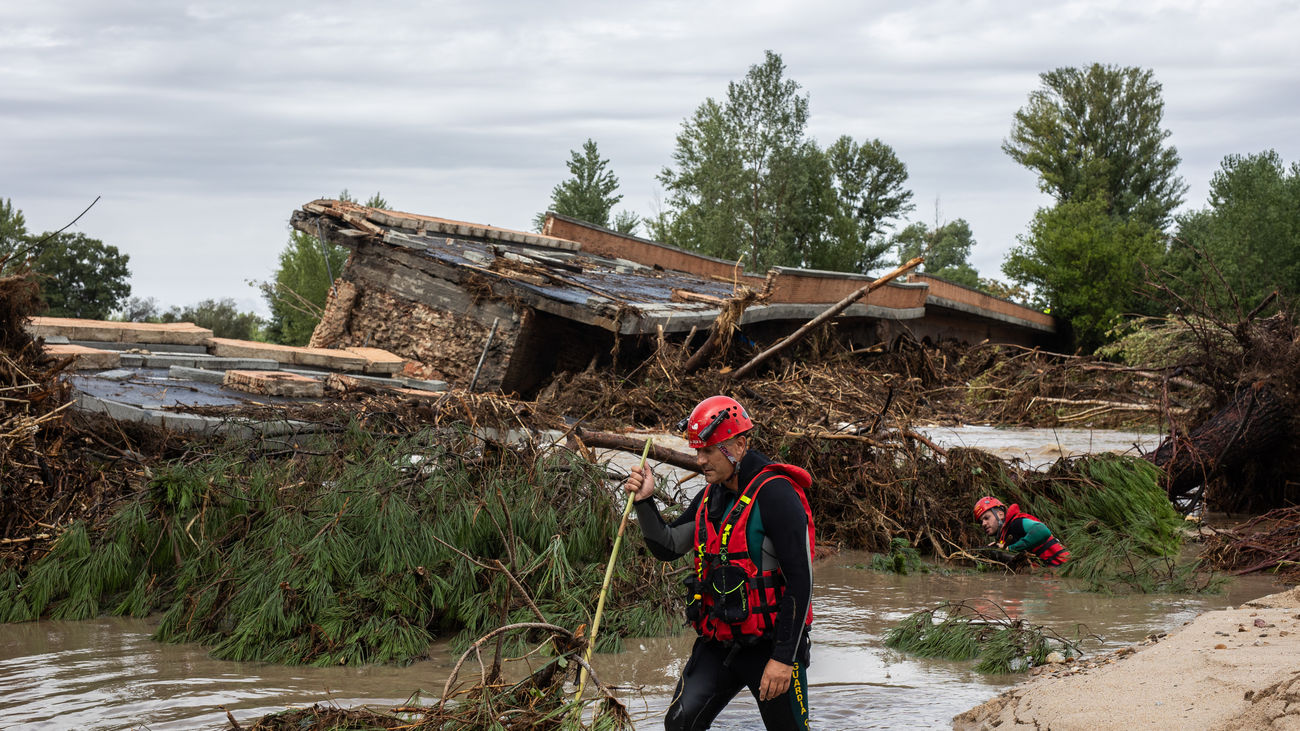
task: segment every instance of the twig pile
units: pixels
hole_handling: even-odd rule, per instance
[[[1247,521],[1230,530],[1218,531],[1207,540],[1203,555],[1207,563],[1235,575],[1271,570],[1278,574],[1282,581],[1293,583],[1300,581],[1300,507],[1292,506],[1271,511]]]

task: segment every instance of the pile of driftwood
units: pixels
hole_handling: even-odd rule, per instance
[[[0,568],[11,563],[22,563],[48,545],[70,522],[102,508],[102,503],[118,494],[124,481],[119,474],[108,474],[107,464],[123,451],[92,431],[70,428],[74,420],[68,389],[58,376],[68,364],[46,357],[24,328],[26,320],[43,307],[35,278],[23,271],[0,277]]]
[[[1282,580],[1289,583],[1300,581],[1300,507],[1293,506],[1273,510],[1258,516],[1228,530],[1215,531],[1207,540],[1203,555],[1211,565],[1236,575],[1265,571],[1273,572]]]

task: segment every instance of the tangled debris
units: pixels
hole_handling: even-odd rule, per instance
[[[83,619],[103,613],[138,616],[162,611],[157,640],[206,644],[218,658],[321,665],[407,662],[425,655],[435,636],[461,633],[454,643],[462,646],[493,627],[524,621],[540,621],[572,627],[590,623],[590,604],[600,585],[599,565],[608,557],[617,510],[603,470],[562,451],[539,455],[529,447],[494,450],[472,435],[425,430],[400,436],[372,433],[354,424],[346,431],[283,442],[275,452],[257,452],[239,441],[211,451],[192,449],[183,460],[160,466],[147,488],[114,513],[97,535],[74,523],[24,577],[14,570],[0,576],[0,620],[21,622],[38,618]],[[659,578],[661,566],[642,549],[629,551],[620,562],[599,650],[618,650],[620,637],[666,634],[676,623],[674,588]]]
[[[1275,509],[1227,530],[1216,531],[1207,539],[1203,555],[1208,563],[1233,575],[1239,575],[1261,571],[1272,571],[1285,583],[1300,583],[1300,506]]]

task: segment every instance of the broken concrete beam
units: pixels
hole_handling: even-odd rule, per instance
[[[71,318],[33,317],[27,331],[36,336],[63,336],[73,340],[100,342],[129,342],[153,344],[202,345],[206,339],[212,337],[212,331],[189,323],[141,323],[105,321]]]
[[[282,365],[295,365],[322,368],[335,371],[362,372],[370,365],[372,359],[345,350],[289,346],[212,337],[209,341],[209,350],[212,355],[226,357],[249,358],[262,358],[274,360]],[[387,358],[397,358],[390,353]]]
[[[369,374],[380,374],[391,375],[401,371],[406,360],[383,349],[366,347],[346,347],[346,351],[365,358],[367,362],[363,372]]]
[[[323,396],[323,383],[318,379],[280,371],[231,370],[224,373],[223,385],[229,388],[255,394],[276,396],[318,398]]]
[[[197,354],[206,355],[208,351],[206,345],[191,345],[125,342],[110,342],[74,340],[70,343],[83,346],[122,351],[136,351],[149,354]],[[50,338],[46,337],[46,343],[53,342]]]
[[[98,370],[117,369],[120,365],[120,355],[117,351],[104,350],[69,344],[67,345],[47,345],[43,351],[50,356],[61,359],[69,357],[73,358],[71,368],[78,370]]]
[[[293,360],[294,365],[324,368],[332,370],[359,372],[364,372],[369,363],[369,359],[346,350],[301,347],[294,349]]]

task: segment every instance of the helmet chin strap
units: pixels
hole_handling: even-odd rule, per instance
[[[739,460],[731,455],[730,451],[729,451],[724,443],[718,445],[718,449],[731,464],[733,469],[738,467]]]

